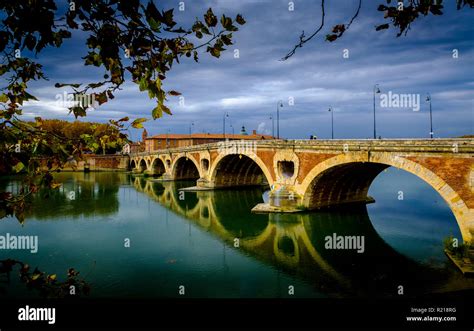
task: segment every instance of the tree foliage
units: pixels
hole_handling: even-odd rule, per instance
[[[74,32],[79,31],[87,34],[86,45],[89,52],[82,57],[85,66],[91,66],[103,69],[103,76],[96,81],[85,84],[78,83],[55,83],[58,88],[67,87],[72,89],[74,95],[93,94],[95,101],[101,105],[114,98],[114,92],[120,88],[128,76],[138,86],[140,91],[147,92],[149,97],[156,100],[157,104],[152,113],[153,118],[159,118],[164,113],[172,114],[170,110],[165,104],[167,96],[180,94],[175,91],[165,91],[162,82],[175,63],[179,63],[183,56],[192,58],[198,62],[200,48],[206,46],[206,52],[218,58],[226,45],[232,45],[233,32],[238,31],[238,26],[246,23],[240,14],[234,20],[224,14],[219,21],[210,7],[201,20],[197,20],[190,28],[178,27],[174,17],[173,9],[159,10],[152,0],[145,5],[138,0],[78,0],[70,1],[65,13],[61,15],[55,0],[24,0],[16,1],[0,0],[0,8],[7,16],[2,22],[2,29],[0,33],[0,51],[4,56],[4,60],[0,67],[0,76],[7,77],[9,84],[0,99],[7,107],[0,111],[0,118],[10,119],[14,114],[21,114],[21,105],[28,100],[37,99],[26,91],[30,80],[45,79],[42,65],[22,55],[25,49],[37,55],[46,47],[60,48],[65,39],[71,38]],[[87,105],[74,105],[68,109],[77,117],[86,115]],[[198,45],[192,42],[203,38],[207,39]]]
[[[67,276],[65,281],[59,281],[56,274],[48,274],[39,270],[38,268],[31,270],[31,267],[27,264],[17,260],[8,259],[4,260],[0,260],[0,276],[6,275],[7,283],[10,283],[12,273],[15,267],[18,267],[18,275],[21,282],[24,283],[29,290],[36,291],[40,297],[57,299],[62,298],[71,297],[71,288],[74,287],[74,297],[81,297],[81,296],[90,294],[90,285],[83,279],[79,277],[79,272],[73,268],[69,268],[67,272]],[[0,287],[0,291],[4,293],[5,289]]]

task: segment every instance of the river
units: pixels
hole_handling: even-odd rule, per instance
[[[455,218],[445,202],[431,187],[416,177],[401,170],[389,168],[376,178],[369,192],[376,203],[343,209],[291,214],[251,214],[250,209],[267,197],[260,188],[179,193],[180,188],[192,186],[193,182],[155,182],[123,173],[59,173],[54,176],[63,185],[46,199],[35,197],[23,225],[11,217],[0,220],[0,234],[38,236],[38,253],[22,250],[0,250],[0,261],[11,257],[65,280],[67,268],[74,267],[91,286],[90,298],[156,298],[177,297],[184,293],[188,297],[204,298],[353,297],[396,297],[400,284],[409,296],[474,288],[473,280],[465,278],[450,264],[443,251],[443,239],[450,235],[462,238]],[[37,295],[14,277],[8,281],[0,275],[0,299],[33,297]],[[354,250],[326,249],[327,237],[335,235],[364,237],[364,252]],[[0,183],[1,191],[15,186],[16,179],[3,177]]]

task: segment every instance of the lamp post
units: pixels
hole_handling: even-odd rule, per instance
[[[334,128],[333,115],[333,111],[332,107],[329,107],[328,111],[331,113],[331,139],[334,139]]]
[[[375,109],[376,111],[375,104],[375,96],[377,93],[381,93],[380,89],[379,88],[379,84],[375,84],[374,86],[373,93],[373,125],[374,133],[373,138],[376,139],[376,114]]]
[[[279,108],[282,107],[283,107],[282,101],[280,99],[277,103],[277,139],[279,139]]]
[[[228,113],[226,112],[223,117],[223,137],[225,141],[225,125],[226,117],[229,117]]]
[[[271,114],[269,118],[272,122],[272,138],[273,138],[275,137],[274,132],[274,119],[272,115]]]
[[[170,130],[168,127],[166,135],[166,147],[169,148],[169,136]]]
[[[194,122],[191,122],[190,126],[189,127],[189,134],[191,137],[192,133],[192,129],[194,126]]]
[[[426,99],[427,102],[429,102],[430,118],[430,138],[433,139],[434,134],[433,130],[432,117],[432,107],[431,96],[428,92]]]
[[[234,135],[234,128],[232,124],[230,126],[232,130],[232,135]]]

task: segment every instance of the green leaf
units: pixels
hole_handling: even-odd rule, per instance
[[[4,103],[8,102],[9,99],[7,95],[5,94],[1,94],[0,97],[0,102]]]
[[[143,124],[142,123],[147,121],[147,119],[145,118],[138,118],[134,120],[131,124],[132,127],[137,129],[139,128],[143,128]]]
[[[246,23],[245,19],[240,15],[242,14],[238,14],[236,17],[235,21],[240,25],[244,25]]]
[[[228,31],[234,31],[238,30],[232,23],[232,19],[229,17],[224,16],[226,15],[222,15],[221,20],[221,24],[225,30],[226,29]]]
[[[161,105],[162,110],[169,115],[172,115],[172,113],[170,109],[166,106],[165,105]]]
[[[25,91],[25,100],[34,100],[38,101],[38,99],[34,96]]]
[[[165,91],[164,91],[161,89],[157,91],[157,96],[158,102],[159,104],[163,104],[166,99],[165,96]]]
[[[155,107],[152,111],[152,116],[154,120],[158,118],[161,118],[162,116],[162,111],[160,106],[159,105]]]
[[[28,34],[25,39],[24,44],[31,52],[33,50],[36,44],[36,37],[30,34]]]
[[[226,45],[232,45],[232,39],[231,41],[232,36],[231,32],[230,34],[224,35],[221,36],[221,38],[222,42]]]
[[[74,88],[78,88],[82,85],[80,84],[73,84],[61,83],[57,83],[54,85],[56,88],[60,88],[66,86],[70,86]]]
[[[381,31],[379,30],[387,29],[389,28],[389,24],[380,24],[382,25],[378,25],[376,28],[376,31]]]
[[[232,25],[232,20],[224,15],[222,15],[221,20],[221,25],[226,29]]]
[[[211,34],[209,30],[206,26],[202,25],[201,28],[202,33],[204,33],[208,35],[212,35]]]
[[[0,65],[0,76],[4,74],[8,71],[8,66],[4,65]]]
[[[166,106],[163,104],[158,104],[152,111],[152,115],[153,119],[161,118],[163,116],[163,112],[167,113],[168,115],[172,115],[172,113],[170,109]]]
[[[80,116],[81,117],[87,116],[86,115],[86,111],[83,107],[77,106],[73,107],[68,108],[70,113],[72,112],[76,118]]]
[[[54,182],[50,184],[50,188],[53,189],[59,188],[62,184],[60,183],[56,183]]]
[[[150,18],[147,19],[147,21],[149,24],[151,29],[156,32],[159,32],[160,23],[158,22],[154,19],[150,17]]]
[[[208,51],[209,51],[211,55],[217,58],[221,57],[220,56],[220,50],[218,48],[214,47],[208,47]]]
[[[102,104],[107,102],[107,100],[108,100],[105,92],[101,92],[103,93],[100,93],[96,95],[95,96],[96,101],[98,101],[99,105],[103,105]]]
[[[13,170],[17,173],[21,172],[25,167],[25,166],[22,162],[18,162],[13,168]]]
[[[142,77],[139,82],[139,89],[140,91],[144,91],[148,89],[148,82],[146,78],[144,77]]]
[[[163,12],[162,13],[162,18],[163,18],[162,22],[167,25],[167,26],[172,27],[177,24],[174,22],[173,17],[173,10],[175,9],[170,9],[170,10]]]
[[[326,40],[330,42],[332,42],[338,38],[336,34],[329,34],[327,35],[326,36]]]
[[[211,8],[210,7],[204,16],[205,21],[208,27],[215,27],[217,24],[217,18],[214,14]]]

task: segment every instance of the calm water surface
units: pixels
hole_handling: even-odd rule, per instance
[[[35,200],[23,226],[14,218],[0,220],[0,234],[38,235],[39,249],[36,255],[26,251],[0,250],[0,260],[13,257],[63,279],[68,268],[75,267],[92,285],[91,297],[110,298],[154,298],[178,296],[178,286],[185,285],[187,297],[289,297],[288,288],[293,285],[295,297],[349,297],[396,296],[396,286],[402,284],[410,295],[474,288],[471,280],[463,278],[448,261],[443,252],[443,239],[450,235],[462,238],[455,219],[443,199],[430,187],[415,176],[390,167],[375,180],[369,193],[377,201],[373,204],[350,209],[296,214],[252,214],[249,209],[266,199],[261,189],[228,190],[179,193],[179,188],[193,186],[192,182],[153,182],[142,178],[120,173],[62,173],[55,176],[64,185],[45,200]],[[365,253],[359,254],[353,250],[325,250],[325,237],[334,233],[341,235],[356,235],[365,237]],[[35,295],[14,279],[8,282],[0,278],[0,299],[15,297],[31,297]],[[0,184],[0,192],[15,184],[13,179],[3,178]],[[239,238],[239,248],[234,247],[235,238]],[[129,239],[130,247],[124,246]]]

